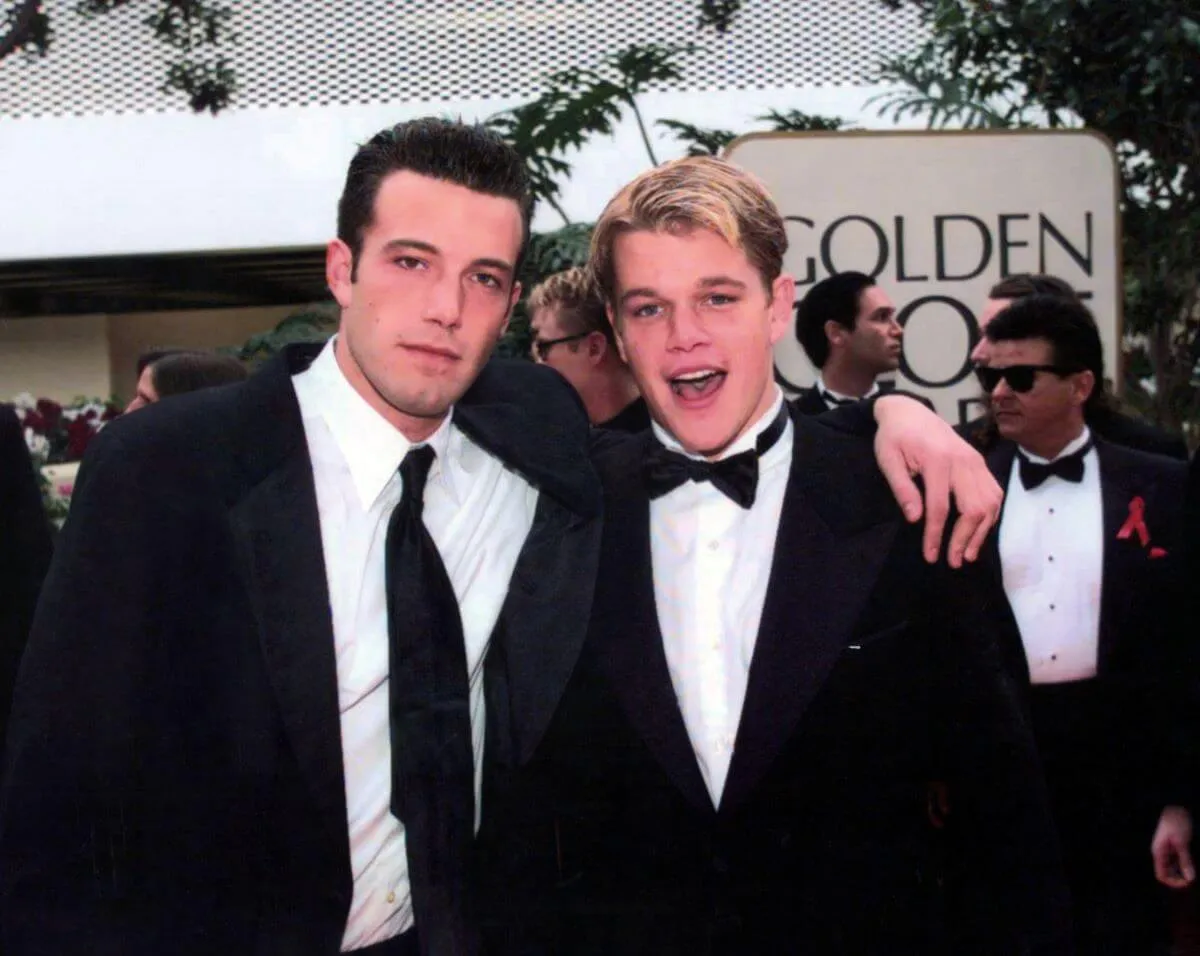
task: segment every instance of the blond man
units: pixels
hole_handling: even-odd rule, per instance
[[[575,267],[550,276],[532,290],[528,302],[532,331],[531,356],[535,361],[549,366],[566,378],[579,395],[593,426],[636,433],[650,426],[649,414],[626,364],[619,354],[611,327],[607,320],[603,303],[597,295],[586,268]]]
[[[605,526],[589,635],[570,686],[538,751],[518,779],[507,829],[517,842],[505,887],[534,887],[503,938],[515,951],[698,956],[976,952],[1063,954],[1070,951],[1065,887],[1033,746],[998,658],[988,579],[974,569],[955,574],[921,560],[920,528],[905,523],[864,444],[791,410],[772,379],[772,346],[789,327],[795,283],[781,268],[788,241],[780,214],[758,181],[727,162],[701,157],[665,164],[636,179],[611,201],[596,227],[590,259],[618,344],[651,411],[652,429],[610,448],[596,460],[605,492]],[[952,927],[944,915],[943,867],[924,809],[925,785],[937,769],[954,782],[958,848],[998,918]]]

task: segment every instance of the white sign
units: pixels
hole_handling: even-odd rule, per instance
[[[798,301],[813,283],[835,272],[860,271],[873,275],[895,303],[904,332],[903,359],[896,385],[928,397],[944,417],[955,422],[976,417],[979,392],[968,356],[979,335],[976,320],[991,287],[1003,277],[1017,273],[1050,273],[1067,281],[1085,297],[1098,322],[1105,351],[1106,375],[1120,388],[1119,351],[1121,328],[1118,186],[1116,157],[1108,141],[1088,131],[966,131],[962,132],[860,132],[751,134],[730,144],[725,156],[763,179],[786,219],[790,246],[784,268],[796,278]],[[812,384],[816,374],[794,335],[786,336],[776,349],[777,374],[784,386],[795,390]]]

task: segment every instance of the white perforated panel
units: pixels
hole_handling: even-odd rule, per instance
[[[704,48],[690,59],[683,89],[760,89],[868,83],[882,58],[912,48],[923,32],[913,11],[892,12],[879,0],[749,0],[728,34],[697,30],[697,0],[237,0],[225,0],[235,11],[233,25],[238,40],[225,51],[240,84],[232,108],[274,107],[526,96],[539,90],[545,74],[569,66],[589,64],[638,42],[673,46],[697,41]],[[12,55],[0,61],[0,116],[78,115],[188,109],[183,95],[161,89],[171,53],[142,23],[152,4],[134,1],[103,17],[85,21],[75,10],[75,0],[45,0],[56,33],[46,58]]]

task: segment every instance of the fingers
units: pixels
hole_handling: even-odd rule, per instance
[[[877,439],[876,448],[878,464],[907,520],[912,523],[920,520],[923,510],[922,498],[919,490],[914,482],[903,454],[893,445],[881,444]]]
[[[950,483],[949,464],[942,462],[931,466],[923,475],[925,491],[925,509],[926,517],[923,541],[924,558],[931,564],[937,561],[950,508]],[[951,565],[957,568],[961,563],[961,556],[958,564],[954,563],[952,554]]]
[[[1177,851],[1178,859],[1178,870],[1182,878],[1182,886],[1190,885],[1195,879],[1195,869],[1191,853],[1189,844],[1185,842],[1179,846]]]

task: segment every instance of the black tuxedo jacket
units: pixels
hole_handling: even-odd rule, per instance
[[[19,420],[11,407],[0,404],[0,753],[3,749],[4,735],[17,669],[26,644],[39,592],[50,561],[52,546],[51,531]]]
[[[1187,465],[1175,459],[1144,453],[1095,437],[1095,445],[1100,471],[1104,544],[1096,690],[1101,699],[1095,710],[1109,718],[1095,728],[1094,745],[1110,765],[1110,775],[1103,788],[1123,805],[1122,816],[1129,822],[1129,839],[1143,849],[1148,846],[1158,814],[1166,804],[1194,805],[1200,779],[1195,755],[1200,705],[1194,694],[1200,650],[1184,609],[1185,593],[1182,522]],[[1016,449],[1012,442],[1000,439],[987,454],[988,466],[1002,487],[1008,487]],[[1004,652],[1012,673],[1024,687],[1030,683],[1027,659],[1014,620]],[[1136,535],[1120,540],[1118,533],[1129,518],[1132,499],[1142,498],[1150,545],[1143,545]],[[1003,586],[998,530],[991,535],[982,561]]]
[[[352,893],[332,625],[311,463],[290,375],[312,359],[315,349],[294,349],[243,384],[188,395],[140,411],[105,428],[82,467],[71,514],[48,576],[16,692],[0,818],[0,888],[5,956],[28,954],[337,954]],[[588,425],[576,399],[557,375],[527,363],[490,364],[455,409],[455,421],[471,438],[527,477],[540,491],[534,522],[516,567],[485,664],[488,761],[501,767],[527,760],[543,735],[584,639],[600,533],[600,488],[587,458]]]
[[[659,629],[652,582],[648,499],[639,475],[650,434],[607,448],[597,463],[605,489],[605,527],[594,611],[584,652],[546,738],[505,799],[485,801],[491,935],[498,953],[627,954],[930,954],[948,951],[939,849],[926,817],[926,782],[942,774],[953,782],[974,877],[990,881],[1005,921],[978,929],[975,952],[1063,954],[1071,950],[1060,863],[1031,739],[998,655],[991,615],[999,601],[985,572],[929,567],[920,556],[919,528],[904,523],[865,443],[830,431],[793,409],[795,452],[733,759],[719,810],[712,806],[677,704]]]
[[[801,414],[818,416],[828,411],[828,407],[814,386],[801,391],[797,397],[791,401],[791,406]]]

